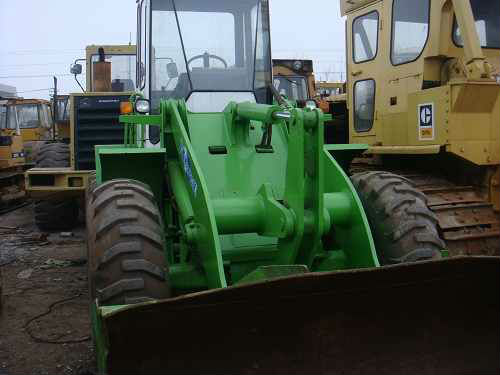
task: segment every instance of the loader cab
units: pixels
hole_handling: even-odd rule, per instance
[[[404,151],[411,154],[438,153],[443,149],[478,164],[497,163],[499,158],[498,150],[498,119],[500,115],[499,75],[500,67],[500,0],[471,0],[463,1],[441,0],[385,0],[381,1],[365,0],[341,0],[342,15],[346,16],[347,44],[346,54],[348,81],[349,132],[351,143],[369,143],[373,153],[396,154],[401,152],[401,146],[405,147]],[[491,150],[480,154],[475,149]],[[470,126],[471,121],[475,123],[474,131]],[[446,103],[454,103],[453,108]]]
[[[70,137],[70,97],[67,95],[58,95],[52,98],[52,110],[54,126],[56,133],[56,138],[64,141],[69,143]]]
[[[108,45],[100,46],[92,45],[86,47],[86,88],[87,92],[131,92],[135,91],[136,81],[136,46],[132,45]],[[104,50],[104,63],[100,64],[99,48]]]
[[[298,102],[299,106],[315,96],[315,80],[313,72],[313,64],[312,60],[295,60],[273,59],[273,85],[280,94],[286,96],[287,98]]]
[[[157,111],[161,99],[185,99],[189,110],[195,112],[213,112],[222,111],[230,101],[249,101],[261,103],[272,103],[271,87],[272,69],[270,54],[269,0],[143,0],[138,3],[138,75],[137,86],[151,102],[153,111]]]

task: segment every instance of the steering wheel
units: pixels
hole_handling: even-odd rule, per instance
[[[213,59],[218,60],[224,64],[224,68],[227,69],[228,65],[226,61],[222,58],[218,56],[210,54],[207,52],[203,53],[205,54],[195,56],[190,59],[187,63],[188,67],[192,61],[199,59],[203,59],[203,62],[204,68],[210,68],[209,60],[212,58]]]

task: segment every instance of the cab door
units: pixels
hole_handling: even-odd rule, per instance
[[[350,142],[374,144],[376,140],[376,102],[378,98],[376,77],[380,75],[380,51],[382,8],[382,1],[349,14],[347,21],[347,64]]]

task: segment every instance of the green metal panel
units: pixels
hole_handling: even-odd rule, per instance
[[[168,121],[171,125],[172,135],[174,139],[176,147],[177,155],[184,171],[183,178],[189,192],[193,209],[197,235],[195,239],[199,256],[201,257],[209,288],[221,288],[227,286],[223,265],[222,257],[216,224],[212,206],[209,197],[208,190],[204,175],[186,131],[186,124],[182,121],[181,110],[185,116],[185,107],[179,106],[177,101],[161,102],[161,112],[164,117],[164,121]]]
[[[110,180],[120,178],[128,178],[141,181],[149,185],[153,191],[158,202],[161,203],[163,195],[165,170],[165,156],[166,150],[163,148],[133,148],[117,145],[113,147],[107,146],[96,146],[96,181],[100,183]]]
[[[308,268],[303,265],[275,265],[271,266],[261,266],[259,267],[239,281],[237,284],[239,285],[252,283],[284,277],[304,274],[309,272]]]
[[[325,191],[328,193],[341,193],[344,197],[340,203],[344,207],[346,199],[350,204],[350,215],[346,217],[345,208],[340,212],[344,216],[344,220],[339,220],[336,226],[336,212],[334,207],[327,207],[327,210],[331,212],[332,220],[335,226],[335,237],[333,241],[334,246],[344,252],[347,260],[346,264],[347,268],[379,267],[379,264],[374,243],[369,224],[359,197],[349,178],[333,157],[327,151],[323,151],[323,156],[325,159],[325,174],[327,177],[325,180]]]
[[[255,271],[263,266],[302,265],[313,271],[377,266],[378,262],[368,224],[358,197],[349,179],[330,152],[344,162],[356,153],[363,150],[364,146],[336,146],[334,150],[325,149],[323,142],[324,117],[322,111],[245,103],[230,103],[223,113],[189,113],[183,101],[162,101],[159,116],[132,115],[120,117],[126,124],[127,144],[120,147],[97,147],[98,183],[113,178],[133,177],[150,184],[165,207],[164,228],[168,228],[167,251],[173,288],[186,291],[226,287],[228,275],[230,284],[246,280],[249,274],[271,275]],[[162,136],[159,148],[144,148],[143,129],[146,125],[159,126]],[[167,195],[163,187],[165,173],[171,186]],[[168,234],[183,233],[177,243]],[[269,145],[263,143],[272,128]],[[170,209],[173,203],[177,210]]]
[[[330,144],[323,147],[327,150],[347,174],[350,166],[353,159],[359,156],[369,148],[369,146],[364,144]]]

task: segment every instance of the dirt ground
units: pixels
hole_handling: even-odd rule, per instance
[[[43,234],[39,232],[33,223],[32,206],[28,206],[0,216],[0,270],[3,283],[3,293],[0,314],[0,375],[33,374],[93,374],[95,363],[90,336],[90,324],[88,310],[88,303],[84,232],[83,227],[74,230],[71,237],[66,237],[58,233]]]

